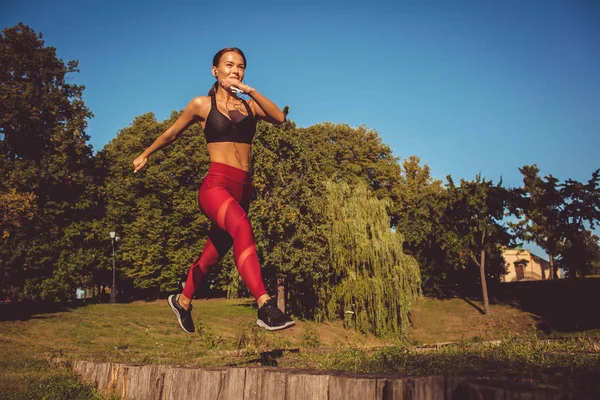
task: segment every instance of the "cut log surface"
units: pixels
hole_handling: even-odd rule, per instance
[[[297,372],[288,374],[286,382],[286,400],[302,400],[306,399],[323,400],[329,400],[328,391],[330,379],[330,376],[326,374],[320,374],[310,373],[310,371],[299,371]]]
[[[520,399],[543,400],[569,400],[575,397],[557,391],[517,385],[498,384],[487,380],[476,380],[457,377],[430,376],[422,377],[409,377],[397,375],[356,374],[344,372],[299,370],[255,367],[251,368],[203,368],[172,365],[146,365],[76,361],[72,363],[72,370],[81,380],[96,386],[103,396],[135,400],[173,400],[188,399],[211,400],[439,400],[469,400],[492,399],[515,400]]]

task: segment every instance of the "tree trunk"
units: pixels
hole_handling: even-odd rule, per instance
[[[550,268],[549,279],[554,279],[555,276],[554,271],[554,260],[553,255],[550,254],[549,257],[549,266]]]
[[[278,277],[277,282],[278,285],[277,290],[277,305],[280,310],[285,313],[285,278],[281,277]]]
[[[481,282],[482,288],[482,292],[484,304],[484,314],[488,315],[489,309],[489,303],[485,273],[485,250],[483,249],[481,250],[480,267]]]

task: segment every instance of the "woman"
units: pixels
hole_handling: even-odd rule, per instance
[[[216,80],[208,95],[194,98],[186,107],[181,116],[138,157],[133,162],[135,172],[139,171],[147,162],[148,157],[155,151],[175,140],[187,127],[198,121],[203,127],[211,163],[209,170],[200,187],[198,198],[200,208],[212,222],[207,241],[201,254],[191,265],[183,292],[169,297],[168,302],[175,313],[182,329],[189,334],[195,332],[191,315],[193,295],[210,267],[216,263],[233,247],[234,257],[238,271],[258,304],[258,325],[268,330],[277,330],[294,326],[294,321],[279,310],[265,289],[251,226],[247,214],[251,195],[252,185],[250,170],[251,154],[251,143],[256,130],[257,118],[276,124],[286,121],[283,112],[271,101],[255,89],[243,83],[246,66],[246,59],[242,51],[236,48],[226,48],[219,51],[213,59],[212,73]],[[252,98],[247,102],[237,96],[240,91]]]

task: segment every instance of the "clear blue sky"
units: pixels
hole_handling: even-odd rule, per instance
[[[54,46],[62,60],[79,59],[81,73],[73,76],[75,82],[86,86],[84,100],[95,115],[87,130],[95,151],[100,149],[137,116],[152,110],[161,121],[174,110],[182,109],[194,96],[205,95],[213,80],[210,71],[213,53],[226,46],[242,47],[248,59],[246,81],[283,107],[290,105],[290,118],[302,127],[327,121],[355,126],[364,125],[379,132],[384,142],[402,159],[415,154],[431,167],[433,176],[473,179],[478,172],[496,183],[501,176],[508,187],[522,185],[518,166],[537,163],[542,174],[587,181],[600,164],[600,0],[456,1],[306,1],[298,2],[249,0],[176,2],[160,1],[41,1],[7,0],[0,7],[0,27],[5,28],[23,22],[42,34],[47,45]]]

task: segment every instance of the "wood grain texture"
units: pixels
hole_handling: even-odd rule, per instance
[[[272,368],[201,368],[172,365],[150,365],[88,362],[76,361],[71,364],[73,372],[82,380],[96,386],[102,395],[108,397],[117,395],[123,399],[138,400],[171,400],[190,399],[213,400],[484,400],[570,400],[574,397],[557,391],[526,386],[454,377],[433,376],[425,377],[408,377],[392,375],[358,374],[330,371],[291,370]]]

